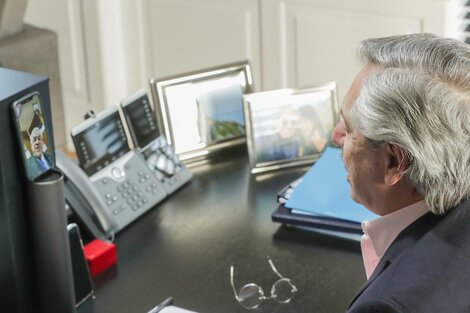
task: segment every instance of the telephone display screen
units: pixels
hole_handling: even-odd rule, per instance
[[[117,110],[101,118],[97,117],[95,122],[77,133],[73,135],[73,139],[80,164],[89,177],[110,164],[125,154],[130,151],[124,129],[118,112]]]
[[[55,158],[48,126],[45,120],[44,113],[39,93],[34,92],[14,102],[12,105],[13,116],[21,149],[21,153],[25,169],[26,174],[29,180],[33,181],[38,179],[55,166]]]
[[[156,117],[150,105],[147,95],[145,95],[135,100],[122,106],[124,115],[126,119],[133,140],[136,146],[143,148],[152,142],[156,138],[160,136],[160,131],[159,133]]]

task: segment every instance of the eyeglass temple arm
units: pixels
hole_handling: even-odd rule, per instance
[[[286,278],[285,277],[279,273],[279,272],[274,265],[271,259],[269,258],[271,257],[268,257],[268,261],[271,267],[275,274],[276,274],[282,279]]]
[[[292,284],[292,282],[288,279],[280,274],[279,272],[274,265],[270,257],[268,257],[268,261],[273,271],[282,279],[286,279],[289,284],[293,289],[296,293],[297,289],[296,286]]]
[[[234,269],[233,265],[231,265],[230,270],[230,280],[233,292],[234,292],[235,297],[237,301],[241,301],[241,300],[238,295],[235,288],[234,283]]]

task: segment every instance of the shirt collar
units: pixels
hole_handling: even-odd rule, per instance
[[[424,200],[419,201],[414,203],[403,208],[373,220],[362,222],[362,228],[365,234],[369,236],[378,259],[382,257],[388,248],[400,233],[408,226],[429,211],[429,209]]]

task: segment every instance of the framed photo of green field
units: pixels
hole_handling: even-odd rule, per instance
[[[246,139],[245,120],[243,110],[243,95],[253,92],[253,83],[250,65],[247,61],[217,67],[164,79],[151,79],[150,85],[159,123],[162,127],[162,131],[181,159],[187,162],[202,159],[213,153],[235,145],[245,145]]]

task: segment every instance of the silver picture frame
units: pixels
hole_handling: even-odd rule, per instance
[[[247,141],[250,164],[252,174],[257,174],[289,167],[311,164],[317,160],[325,148],[331,144],[331,134],[339,118],[339,106],[335,81],[313,86],[295,89],[287,88],[249,94],[243,97],[246,122]]]
[[[186,163],[205,159],[212,154],[221,150],[246,143],[246,131],[243,107],[243,95],[254,91],[253,81],[250,64],[247,60],[239,62],[167,78],[150,80],[150,87],[156,110],[157,118],[162,132],[182,161]]]

